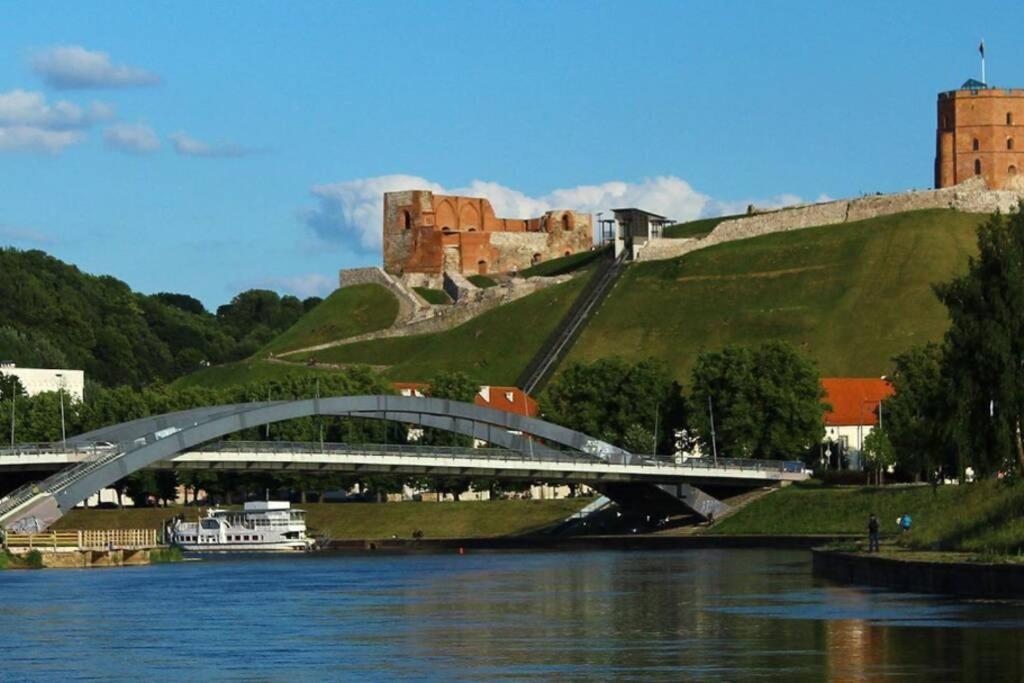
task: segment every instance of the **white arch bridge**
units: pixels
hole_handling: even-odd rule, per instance
[[[733,490],[807,478],[800,462],[721,459],[714,463],[699,461],[677,463],[636,455],[601,440],[542,420],[445,399],[395,396],[353,396],[289,401],[266,402],[207,407],[143,418],[97,430],[68,439],[67,445],[38,444],[0,450],[0,470],[61,469],[43,481],[31,483],[0,499],[0,526],[10,530],[36,530],[44,528],[97,491],[142,468],[151,467],[394,473],[576,482],[588,484],[617,502],[662,510],[682,507],[707,517],[726,511],[726,505],[707,493],[705,489]],[[495,447],[474,449],[398,444],[367,445],[221,441],[228,434],[281,421],[318,415],[367,418],[435,428],[479,439]]]

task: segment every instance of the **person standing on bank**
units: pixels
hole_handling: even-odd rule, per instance
[[[869,545],[868,552],[879,552],[879,525],[878,520],[875,514],[871,513],[869,517],[868,525]]]

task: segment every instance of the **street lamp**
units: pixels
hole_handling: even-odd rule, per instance
[[[59,390],[61,423],[62,448],[66,450],[66,440],[65,417],[64,402],[63,398],[64,396],[65,378],[63,373],[56,373],[56,377],[60,379]]]

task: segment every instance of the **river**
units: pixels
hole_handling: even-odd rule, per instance
[[[324,555],[222,559],[134,568],[83,570],[9,571],[0,573],[0,679],[49,681],[76,679],[313,681],[354,677],[378,679],[743,680],[856,680],[891,675],[938,680],[1024,680],[1024,608],[1020,604],[969,602],[835,585],[812,578],[808,552],[757,550],[689,550],[668,552],[609,552],[410,555]]]

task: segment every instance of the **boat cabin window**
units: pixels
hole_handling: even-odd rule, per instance
[[[201,528],[209,530],[216,530],[220,528],[219,524],[216,520],[212,519],[202,519],[201,522]]]

